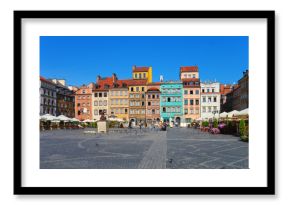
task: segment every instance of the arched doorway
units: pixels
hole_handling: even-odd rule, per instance
[[[180,121],[181,121],[180,117],[176,117],[175,120],[176,123],[179,127],[180,125]]]

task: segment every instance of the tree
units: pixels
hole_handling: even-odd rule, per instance
[[[214,119],[213,126],[214,128],[218,128],[218,123],[217,119]]]
[[[242,118],[242,120],[240,120],[239,125],[239,133],[241,137],[244,137],[246,133],[245,134],[246,131],[245,122]]]

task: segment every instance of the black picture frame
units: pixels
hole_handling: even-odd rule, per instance
[[[57,195],[121,195],[125,194],[134,195],[194,195],[192,194],[202,195],[206,194],[217,195],[223,194],[230,195],[271,195],[275,194],[275,128],[273,125],[275,125],[275,11],[14,11],[14,194],[19,195],[46,195],[50,194]],[[267,124],[272,126],[267,126],[267,187],[22,187],[22,161],[21,159],[22,151],[21,147],[22,141],[22,135],[21,131],[22,125],[20,120],[22,115],[21,104],[22,100],[21,83],[22,70],[21,65],[22,60],[21,47],[21,33],[22,19],[32,19],[35,18],[41,19],[56,18],[140,18],[144,19],[149,18],[216,18],[226,19],[228,18],[235,19],[267,19],[267,79],[268,83],[267,92]]]

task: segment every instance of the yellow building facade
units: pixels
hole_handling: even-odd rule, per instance
[[[141,67],[133,66],[132,77],[134,79],[138,79],[138,80],[142,79],[142,80],[146,79],[147,81],[147,83],[152,83],[152,67],[148,66],[150,67]]]

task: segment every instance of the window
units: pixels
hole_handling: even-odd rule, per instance
[[[141,96],[138,94],[136,94],[135,97],[138,98]]]
[[[211,102],[211,97],[208,97],[208,102]]]
[[[140,88],[143,90],[141,91],[144,91],[144,87]],[[145,76],[145,73],[144,74]]]
[[[188,113],[188,109],[186,109],[188,108],[184,109],[184,114],[187,115]]]
[[[188,99],[185,99],[184,101],[184,105],[188,105]]]
[[[213,109],[215,111],[217,111],[217,106],[214,106]]]
[[[203,97],[203,102],[206,102],[206,97]]]
[[[190,90],[190,95],[193,95],[193,90]]]
[[[151,95],[148,95],[148,99],[152,98],[151,97]]]
[[[135,72],[135,78],[137,78],[137,74]]]
[[[104,96],[105,97],[107,97],[107,93],[105,91]]]
[[[82,105],[84,108],[85,104],[85,103],[83,103]]]
[[[195,114],[199,114],[199,109],[197,107],[195,110]]]
[[[207,92],[210,92],[210,89],[207,89]]]
[[[194,75],[193,73],[192,78],[195,78],[195,74]]]
[[[139,73],[139,80],[141,77],[141,73]]]
[[[217,97],[214,97],[213,100],[215,102],[217,102]]]
[[[98,101],[94,101],[94,106],[98,106]]]
[[[99,101],[99,106],[102,106],[103,104],[103,102],[101,101]]]
[[[206,92],[204,91],[206,90],[202,89],[202,93]]]
[[[148,106],[151,106],[151,102],[148,102]]]
[[[96,108],[94,111],[94,115],[98,115],[98,110]]]
[[[196,106],[197,105],[199,105],[199,100],[197,98],[195,101]]]
[[[142,94],[142,98],[144,99],[145,98],[145,94]]]
[[[190,114],[194,114],[194,111],[191,107],[190,112]]]
[[[187,78],[187,74],[184,74],[184,78]]]
[[[212,90],[213,94],[215,92],[213,88]]]
[[[153,93],[152,98],[155,99],[155,95]]]
[[[100,91],[99,96],[100,97],[102,97],[102,93]]]
[[[133,86],[132,88],[131,86],[130,91],[133,92],[134,90]]]
[[[206,107],[204,105],[202,108],[202,112],[205,113],[206,111]]]
[[[134,95],[132,94],[130,94],[130,98],[134,98]]]
[[[184,94],[187,95],[188,94],[188,90],[184,90]]]
[[[211,107],[208,107],[208,111],[210,114],[211,110]]]
[[[125,114],[129,113],[128,112],[128,109],[126,107],[125,109]]]
[[[163,112],[166,112],[166,108],[164,106],[162,109]]]
[[[104,104],[102,105],[107,106],[107,100],[104,100],[103,104],[104,102]]]
[[[136,87],[136,92],[139,92],[139,87]]]
[[[191,78],[191,74],[188,74],[188,78]]]
[[[87,92],[84,90],[82,90],[82,93],[85,94]]]
[[[155,109],[152,109],[152,114],[155,114]]]
[[[192,99],[190,99],[190,105],[193,105],[194,104],[194,100]]]
[[[195,90],[195,94],[198,95],[199,94],[199,90]]]
[[[159,94],[156,94],[156,98],[159,99]]]
[[[171,98],[169,96],[167,99],[167,102],[170,102],[171,100]]]
[[[146,74],[144,72],[143,74],[143,78],[146,78]]]
[[[142,106],[145,106],[145,102],[143,100],[142,102]]]

